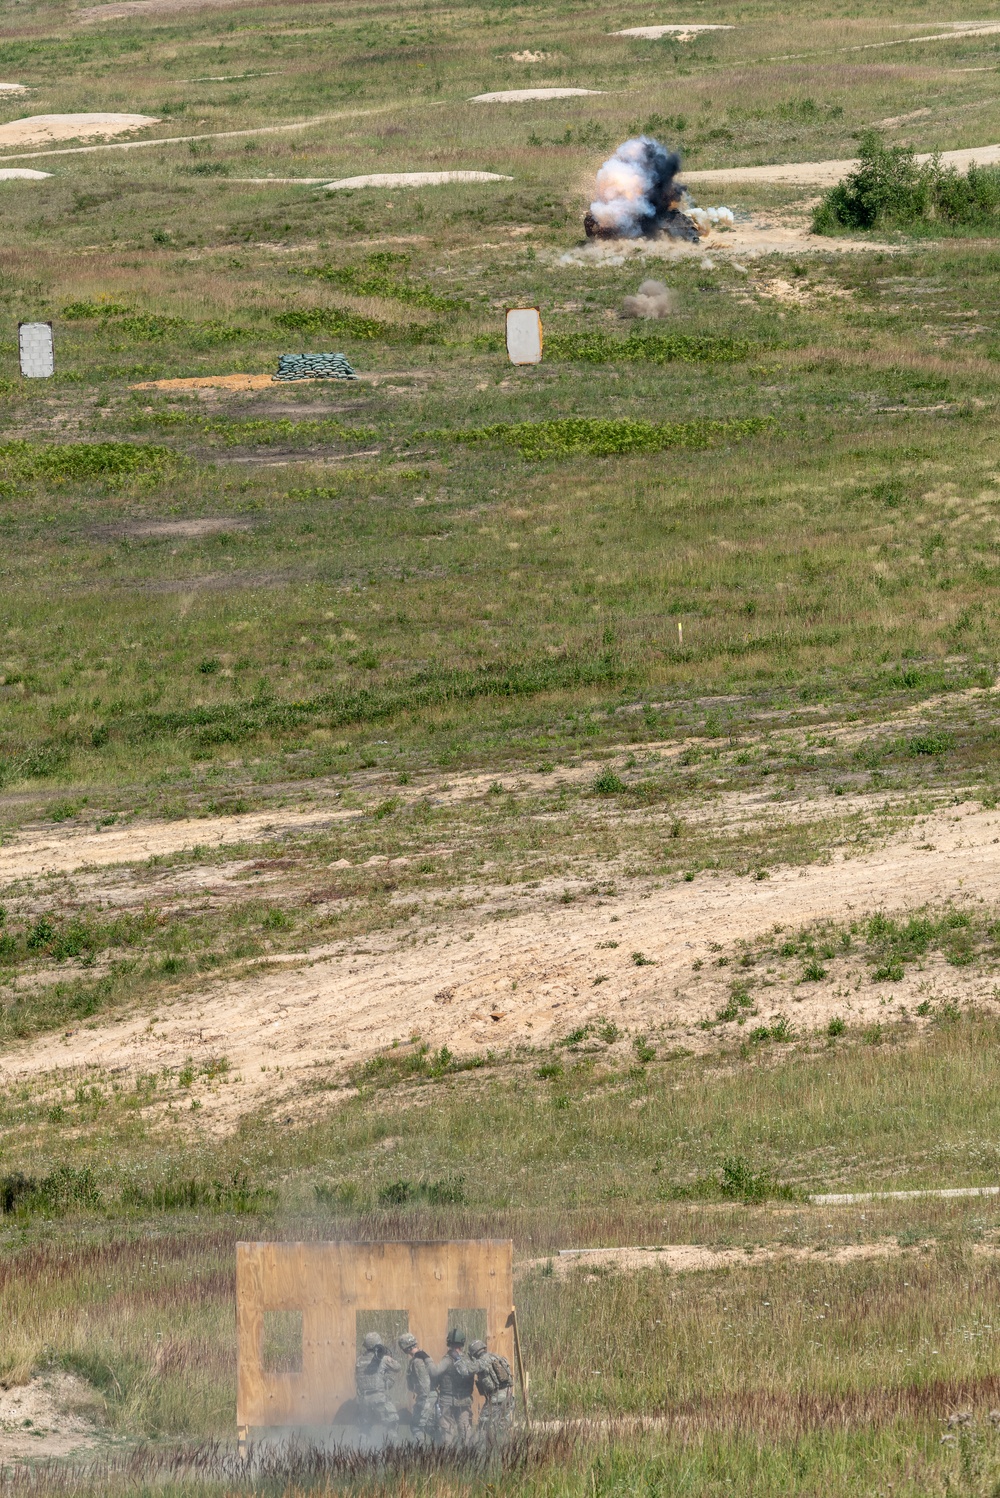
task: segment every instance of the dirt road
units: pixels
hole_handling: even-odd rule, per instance
[[[706,185],[714,183],[789,183],[823,187],[833,186],[858,166],[858,159],[835,160],[736,167],[684,172],[685,181]],[[1000,164],[1000,143],[979,147],[944,152],[939,156],[943,165],[964,173],[972,163],[983,166]],[[929,153],[916,156],[917,163],[926,163],[933,159]]]

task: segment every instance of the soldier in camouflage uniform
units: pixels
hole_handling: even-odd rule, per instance
[[[479,1417],[478,1430],[481,1439],[490,1444],[504,1438],[510,1433],[514,1414],[514,1387],[512,1370],[506,1359],[498,1354],[489,1352],[484,1341],[476,1340],[469,1346],[469,1353],[474,1363],[477,1389],[484,1401]]]
[[[416,1336],[408,1332],[397,1338],[397,1347],[405,1354],[409,1361],[406,1378],[408,1390],[415,1396],[411,1416],[411,1431],[414,1441],[421,1445],[430,1445],[433,1441],[436,1422],[436,1396],[432,1371],[433,1363],[429,1355],[418,1347]]]
[[[470,1444],[472,1437],[472,1398],[476,1372],[475,1367],[465,1353],[466,1336],[463,1328],[453,1328],[447,1335],[447,1351],[445,1357],[432,1371],[438,1390],[438,1427],[441,1444],[446,1447]]]
[[[356,1360],[356,1385],[360,1427],[375,1436],[395,1434],[398,1424],[398,1411],[390,1396],[395,1380],[395,1375],[402,1371],[399,1363],[391,1357],[380,1333],[373,1331],[365,1335],[362,1352]]]

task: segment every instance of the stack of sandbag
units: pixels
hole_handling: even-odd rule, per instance
[[[345,356],[340,353],[319,353],[315,354],[286,354],[279,356],[278,370],[275,379],[282,380],[311,379],[316,378],[357,379],[356,373]]]

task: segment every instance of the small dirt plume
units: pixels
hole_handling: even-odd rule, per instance
[[[625,297],[622,307],[622,315],[629,318],[660,319],[669,316],[674,310],[675,303],[673,293],[663,282],[648,278],[641,283],[636,294]]]

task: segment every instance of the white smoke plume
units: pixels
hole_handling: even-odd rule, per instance
[[[681,158],[651,137],[642,136],[625,141],[597,172],[596,196],[585,219],[585,228],[589,237],[626,238],[652,237],[663,231],[675,237],[696,241],[699,233],[687,216],[676,207],[684,190],[676,180]]]

